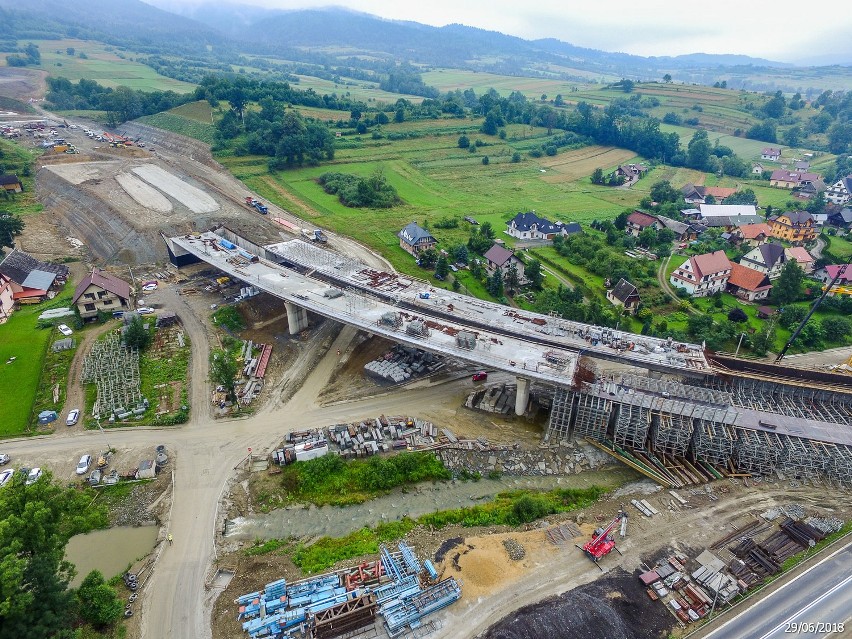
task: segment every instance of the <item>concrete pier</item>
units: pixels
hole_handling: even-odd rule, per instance
[[[521,377],[516,377],[517,387],[515,410],[516,415],[520,416],[525,414],[529,402],[530,390],[530,379]]]
[[[287,302],[286,301],[285,306],[287,312],[289,332],[292,335],[297,334],[308,327],[308,320],[307,313],[305,309],[293,303]]]

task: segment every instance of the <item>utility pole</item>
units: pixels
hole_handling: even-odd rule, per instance
[[[745,332],[741,333],[737,348],[736,349],[735,353],[735,357],[737,357],[745,334]]]

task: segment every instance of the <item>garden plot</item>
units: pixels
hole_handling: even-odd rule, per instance
[[[549,171],[542,178],[545,182],[553,183],[572,182],[590,176],[596,168],[601,168],[605,171],[637,156],[635,152],[620,148],[599,146],[595,145],[561,153],[555,156],[541,159],[539,163]]]
[[[128,195],[139,204],[148,209],[161,213],[171,213],[173,209],[172,203],[159,191],[142,180],[128,173],[120,173],[115,176],[115,179]]]
[[[169,196],[178,201],[195,213],[209,213],[217,211],[220,207],[216,200],[199,189],[189,184],[172,174],[157,166],[147,165],[134,168],[133,172],[147,182]]]

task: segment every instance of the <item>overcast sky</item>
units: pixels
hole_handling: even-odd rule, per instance
[[[788,62],[815,61],[852,63],[852,14],[846,0],[775,0],[769,3],[750,0],[719,0],[699,3],[694,0],[641,0],[637,2],[609,0],[385,0],[239,0],[235,3],[290,9],[338,5],[392,19],[410,20],[437,26],[456,23],[493,30],[530,39],[552,37],[581,46],[646,55],[676,55],[695,52],[744,54]],[[198,4],[203,0],[149,0],[154,4],[179,3]]]

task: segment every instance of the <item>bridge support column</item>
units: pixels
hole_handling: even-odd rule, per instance
[[[652,379],[658,380],[662,379],[662,372],[648,369],[648,377]]]
[[[297,334],[308,327],[308,322],[307,313],[305,309],[293,303],[286,302],[285,306],[287,313],[289,332],[292,335]]]
[[[517,388],[515,410],[516,415],[521,416],[525,414],[529,401],[530,381],[528,378],[518,377],[516,378]]]

